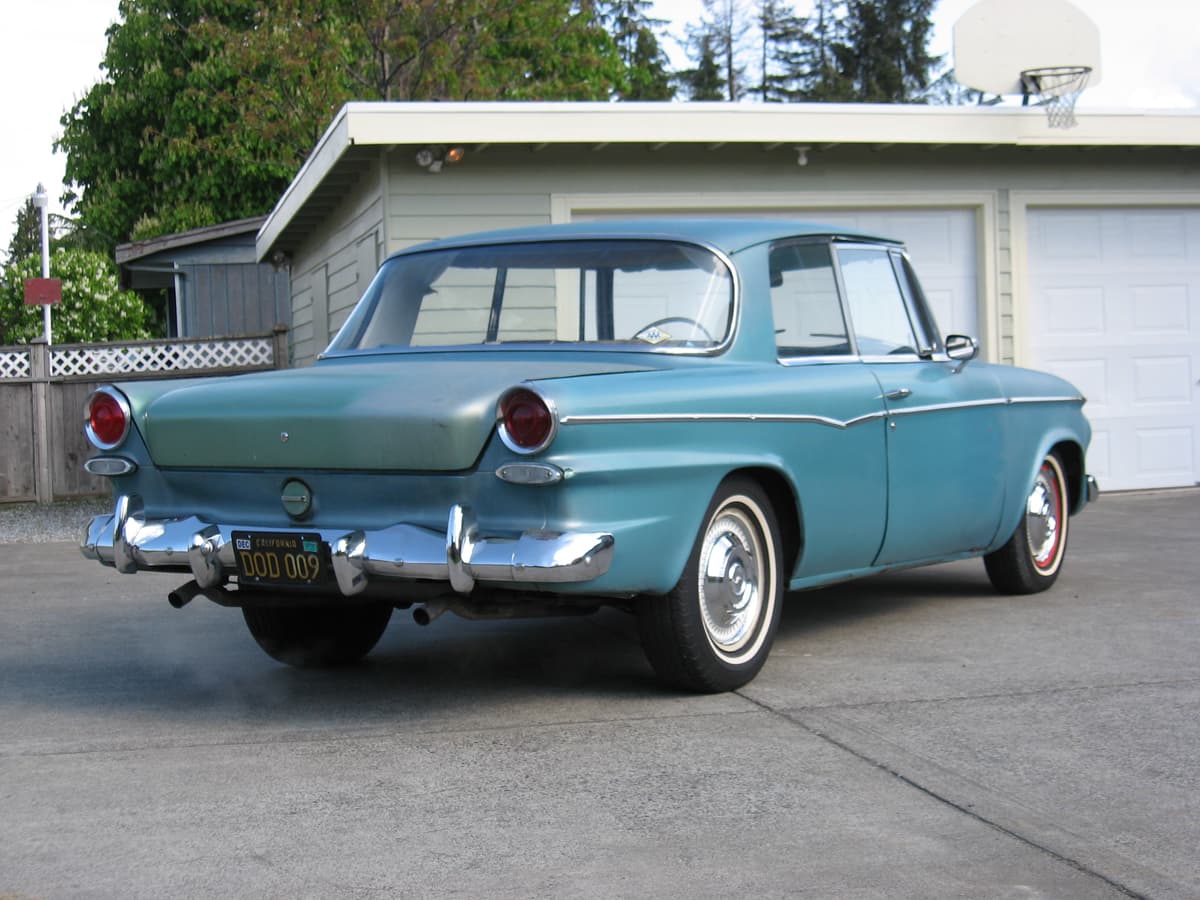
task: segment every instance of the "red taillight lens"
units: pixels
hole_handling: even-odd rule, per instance
[[[524,388],[515,388],[506,393],[499,402],[500,433],[507,447],[517,452],[529,454],[542,450],[552,441],[556,426],[556,419],[546,400],[534,391]]]
[[[92,443],[101,449],[112,449],[123,441],[129,429],[129,409],[124,399],[115,390],[108,388],[101,388],[91,395],[86,405],[85,430]]]

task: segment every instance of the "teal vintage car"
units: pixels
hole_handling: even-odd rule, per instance
[[[198,596],[241,609],[253,637],[274,658],[293,665],[344,665],[371,651],[397,607],[426,624],[445,611],[473,618],[589,612],[607,604],[634,614],[652,668],[668,683],[699,691],[732,690],[753,678],[768,658],[785,593],[899,568],[980,555],[998,591],[1029,594],[1054,584],[1066,553],[1069,518],[1098,493],[1084,462],[1090,434],[1078,390],[1052,375],[976,361],[977,345],[968,335],[941,336],[904,248],[896,241],[840,228],[775,221],[677,219],[546,226],[435,241],[390,256],[321,358],[312,368],[195,381],[133,382],[100,388],[86,404],[86,431],[99,452],[85,467],[113,480],[115,511],[90,522],[81,546],[85,555],[124,572],[176,570],[190,579],[168,598],[177,608]]]

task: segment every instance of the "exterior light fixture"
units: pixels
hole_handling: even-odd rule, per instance
[[[415,161],[417,165],[428,170],[432,175],[440,172],[445,164],[452,164],[460,162],[465,157],[465,149],[460,146],[447,148],[442,146],[430,146],[419,149],[415,156]]]
[[[808,153],[811,147],[806,145],[801,145],[794,148],[797,154],[797,165],[801,167],[807,166],[809,161],[808,157]]]

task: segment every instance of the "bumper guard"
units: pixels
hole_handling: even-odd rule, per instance
[[[359,594],[374,580],[427,580],[448,582],[457,593],[469,594],[477,582],[488,584],[559,584],[587,581],[603,575],[611,565],[614,543],[612,534],[528,530],[515,537],[481,536],[471,508],[455,504],[450,508],[446,532],[400,523],[379,530],[303,529],[305,533],[317,532],[329,549],[338,590],[345,596]],[[210,523],[195,517],[146,519],[142,499],[136,495],[119,495],[113,514],[94,517],[81,542],[82,555],[125,573],[157,568],[191,571],[200,588],[217,587],[237,572],[232,531],[301,531],[296,529]]]

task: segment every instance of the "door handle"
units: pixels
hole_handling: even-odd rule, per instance
[[[899,400],[911,396],[912,392],[909,388],[901,388],[889,391],[884,394],[885,399],[890,400]]]

